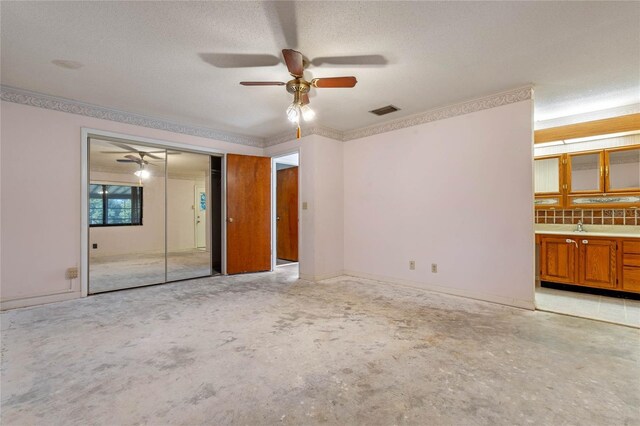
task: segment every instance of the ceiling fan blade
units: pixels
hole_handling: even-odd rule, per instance
[[[277,56],[265,54],[237,54],[215,53],[200,53],[199,56],[205,62],[218,68],[233,68],[256,67],[261,67],[274,66],[280,63],[282,61]]]
[[[162,160],[164,160],[164,158],[151,154],[153,153],[145,152],[140,152],[141,155],[155,159]]]
[[[138,163],[138,161],[131,160],[127,159],[116,159],[117,162],[124,163]]]
[[[134,152],[136,153],[139,151],[132,147],[123,143],[113,142],[109,142],[113,145],[130,152]]]
[[[182,152],[174,151],[167,151],[161,150],[163,151],[150,151],[146,153],[149,154],[159,154],[174,155],[178,155],[182,154]]]
[[[302,93],[302,105],[306,105],[310,103],[310,99],[309,98],[308,93],[304,93],[303,95]]]
[[[315,66],[320,66],[325,64],[330,65],[349,65],[372,66],[382,66],[388,64],[387,59],[381,55],[358,55],[354,56],[347,56],[325,57],[314,58],[310,63]]]
[[[292,49],[283,49],[282,52],[285,62],[289,71],[291,75],[298,78],[303,76],[304,69],[303,56],[301,53]]]
[[[132,161],[137,163],[141,163],[143,161],[138,157],[133,156],[135,155],[125,155],[124,157]]]
[[[321,78],[317,78],[313,79],[311,83],[314,87],[319,88],[350,88],[354,87],[357,83],[356,77],[351,76],[346,77],[341,77]]]
[[[239,83],[244,86],[282,86],[286,84],[284,82],[266,81],[259,82],[253,81],[243,81]]]

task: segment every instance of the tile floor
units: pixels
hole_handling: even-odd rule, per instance
[[[640,301],[595,295],[556,289],[541,287],[536,288],[536,306],[540,310],[565,314],[579,317],[600,320],[640,328]]]

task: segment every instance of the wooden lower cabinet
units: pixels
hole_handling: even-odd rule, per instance
[[[540,244],[540,279],[544,281],[640,293],[640,239],[629,239],[598,237],[590,237],[586,234],[551,235],[539,234],[537,240]]]
[[[623,291],[640,292],[640,240],[635,241],[626,240],[622,242],[622,273],[621,286]]]
[[[577,280],[576,267],[577,254],[577,246],[569,241],[574,241],[567,237],[551,237],[543,236],[541,239],[541,272],[540,276],[541,280],[562,283],[574,284]]]
[[[579,272],[579,284],[592,287],[615,289],[617,284],[616,266],[617,262],[616,240],[608,240],[587,238],[579,240],[579,250],[580,252],[578,264]]]

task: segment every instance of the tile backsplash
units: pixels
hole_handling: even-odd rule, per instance
[[[542,224],[577,224],[580,219],[584,225],[640,225],[640,209],[572,209],[570,210],[536,210],[535,215],[535,223]]]

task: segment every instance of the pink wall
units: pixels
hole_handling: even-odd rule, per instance
[[[414,286],[534,309],[534,256],[532,158],[532,100],[516,103],[344,143],[344,267],[347,274],[389,280]],[[416,270],[409,270],[409,260],[416,260]],[[431,273],[431,263],[438,263],[438,273]]]
[[[3,309],[77,297],[81,294],[79,280],[65,280],[66,267],[80,266],[81,128],[84,127],[173,142],[219,149],[226,152],[254,155],[262,155],[262,149],[175,133],[6,102],[1,102],[1,145],[0,174],[2,214],[0,244],[0,293]]]
[[[266,148],[264,154],[273,157],[299,149],[300,153],[300,204],[306,201],[308,208],[300,211],[300,242],[299,247],[300,269],[300,277],[309,280],[317,280],[341,275],[343,271],[344,226],[343,215],[343,142],[316,135],[310,135],[302,138]]]
[[[2,232],[0,239],[2,308],[10,308],[80,296],[79,280],[65,280],[65,268],[80,265],[80,214],[81,126],[166,141],[215,148],[225,152],[272,156],[300,148],[301,202],[307,201],[309,209],[301,211],[300,273],[303,278],[320,279],[347,273],[360,276],[376,278],[519,306],[533,308],[532,100],[517,103],[343,143],[316,135],[262,149],[9,103],[2,101],[1,132],[1,174]],[[439,273],[431,274],[430,263],[438,263]],[[409,260],[416,260],[416,271],[408,270]]]

